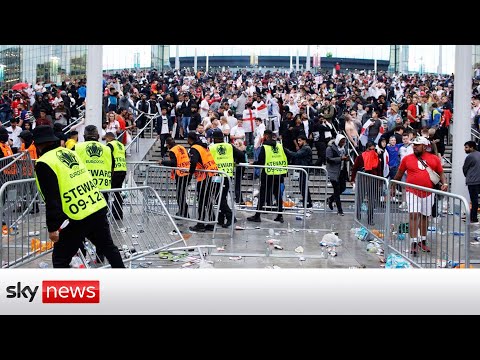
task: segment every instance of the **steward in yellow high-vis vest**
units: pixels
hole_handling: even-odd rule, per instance
[[[111,185],[111,189],[121,189],[126,176],[127,169],[126,158],[126,150],[124,144],[117,140],[115,134],[111,132],[107,132],[105,136],[107,143],[107,147],[111,148],[113,160],[113,171]],[[112,212],[115,219],[119,220],[123,219],[123,199],[120,191],[116,191],[118,192],[114,192],[114,200],[112,208]]]
[[[213,139],[214,143],[209,145],[210,151],[216,163],[219,170],[225,172],[231,180],[233,179],[235,164],[245,162],[245,153],[232,145],[224,142],[224,137],[222,132],[213,132]],[[232,212],[228,204],[227,197],[229,192],[230,184],[229,179],[224,179],[222,192],[220,200],[220,212],[218,218],[218,222],[222,227],[226,228],[232,225]]]
[[[279,213],[283,212],[283,195],[281,189],[281,185],[284,180],[284,176],[288,171],[286,168],[288,164],[287,159],[282,144],[274,139],[272,130],[264,130],[263,142],[258,159],[252,165],[260,165],[281,167],[285,167],[285,169],[276,169],[271,167],[263,168],[262,169],[260,177],[260,191],[258,201],[257,210],[265,210],[264,208],[265,202],[273,196],[276,200]],[[256,212],[254,216],[248,217],[247,220],[257,222],[261,222],[260,213]],[[278,214],[274,221],[284,222],[282,214]]]
[[[101,190],[110,189],[111,187],[112,172],[113,166],[113,160],[111,148],[98,142],[99,136],[96,126],[92,125],[85,126],[84,138],[84,142],[77,143],[73,149],[85,164],[91,175],[96,186]],[[106,198],[108,202],[108,197],[106,197]]]
[[[33,131],[33,138],[40,158],[36,161],[35,172],[37,186],[45,202],[46,216],[46,222],[50,240],[55,243],[52,255],[52,260],[54,268],[68,268],[72,258],[83,245],[84,238],[89,239],[106,258],[112,267],[123,268],[124,265],[117,246],[113,243],[107,218],[107,204],[94,182],[92,177],[77,153],[68,149],[59,147],[60,142],[49,125],[39,125]]]

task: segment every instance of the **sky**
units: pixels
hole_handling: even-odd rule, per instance
[[[193,56],[197,48],[197,55],[202,56],[243,55],[251,55],[254,50],[256,55],[296,56],[298,50],[299,56],[307,56],[307,45],[179,45],[180,56]],[[140,67],[150,67],[150,45],[134,45],[124,46],[104,45],[104,68],[120,68],[133,67],[134,57],[138,57]],[[342,57],[387,60],[389,59],[389,45],[310,45],[311,55],[318,51],[322,57],[330,51],[334,57]],[[436,72],[439,58],[439,45],[411,45],[409,51],[409,71],[419,71],[422,62],[426,72]],[[442,45],[442,73],[454,73],[454,59],[455,45]],[[170,57],[176,57],[176,45],[170,45]]]

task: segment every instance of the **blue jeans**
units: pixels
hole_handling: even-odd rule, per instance
[[[182,126],[184,130],[184,134],[188,134],[189,130],[189,125],[191,117],[182,117]]]
[[[254,150],[254,161],[257,161],[262,147],[260,146],[259,148],[255,149]],[[260,176],[261,168],[255,168],[254,173],[255,178],[258,178]]]

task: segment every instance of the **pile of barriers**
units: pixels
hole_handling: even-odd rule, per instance
[[[457,268],[470,267],[470,204],[464,197],[446,192],[405,183],[365,173],[359,172],[356,179],[354,218],[356,223],[367,229],[369,233],[383,243],[385,258],[392,253],[400,256],[409,261],[413,266],[423,268]],[[413,192],[420,196],[412,196]],[[426,236],[426,242],[421,242]]]

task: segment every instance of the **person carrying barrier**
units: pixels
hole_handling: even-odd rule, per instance
[[[265,204],[270,205],[271,203],[272,196],[274,196],[277,204],[278,212],[283,212],[283,201],[281,191],[281,185],[284,181],[284,177],[288,170],[286,168],[288,164],[286,155],[282,144],[273,138],[273,132],[270,130],[264,130],[263,144],[257,161],[253,162],[253,165],[259,165],[285,167],[285,169],[280,169],[268,167],[263,169],[260,176],[260,181],[261,183],[257,210],[262,210]],[[258,211],[252,216],[247,218],[248,221],[261,222],[260,214]],[[282,214],[278,214],[274,220],[283,223],[284,221]]]
[[[196,133],[191,131],[188,135],[187,141],[190,146],[190,165],[189,174],[194,175],[197,181],[198,211],[198,221],[207,221],[212,220],[213,214],[213,206],[209,206],[215,194],[212,190],[214,190],[212,183],[218,180],[219,176],[217,176],[213,173],[198,172],[194,171],[199,169],[208,170],[219,170],[212,155],[207,146],[199,137]],[[204,224],[199,222],[194,226],[189,227],[190,231],[197,232],[214,231],[214,225],[210,224],[205,226]]]
[[[47,125],[36,126],[33,132],[33,138],[40,156],[36,163],[35,170],[37,186],[45,202],[46,210],[46,221],[49,239],[54,243],[52,256],[53,268],[69,268],[72,258],[83,244],[83,240],[87,238],[95,245],[96,249],[103,253],[113,268],[125,268],[118,248],[113,242],[107,217],[107,203],[94,183],[93,179],[85,165],[76,152],[60,147],[58,138],[54,136],[53,129]]]
[[[189,217],[187,200],[188,186],[192,177],[187,171],[177,170],[172,170],[171,175],[171,179],[175,179],[176,183],[176,198],[179,210],[175,215],[187,218]],[[168,137],[165,141],[167,147],[169,151],[168,153],[170,160],[162,160],[164,159],[157,160],[159,164],[164,166],[190,169],[190,160],[187,149],[181,145],[177,145],[175,141],[172,137]]]
[[[220,202],[220,212],[218,222],[223,228],[229,228],[232,224],[232,211],[228,205],[228,201],[227,201],[230,183],[229,180],[233,178],[235,164],[237,163],[245,162],[245,153],[232,145],[224,142],[223,134],[218,132],[213,132],[213,142],[209,147],[211,153],[220,171],[227,173],[229,179],[224,179],[222,192]]]

